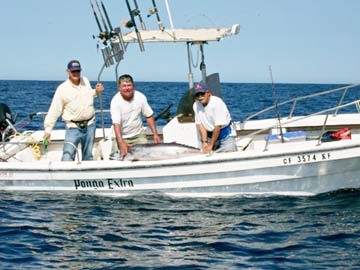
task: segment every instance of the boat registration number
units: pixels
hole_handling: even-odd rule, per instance
[[[331,159],[331,155],[330,152],[327,152],[323,153],[316,153],[310,154],[312,153],[299,155],[285,157],[282,161],[284,165],[298,164],[303,163],[313,162],[320,161],[329,160]]]

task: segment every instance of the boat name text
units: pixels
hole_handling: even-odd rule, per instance
[[[331,158],[330,152],[326,152],[328,153],[307,154],[298,155],[294,156],[290,156],[283,159],[283,164],[286,165],[297,164],[311,162],[319,161],[328,160]]]
[[[95,189],[93,190],[102,189],[106,189],[110,190],[126,188],[130,188],[134,187],[134,182],[130,179],[106,179],[104,180],[74,180],[75,189],[77,190],[86,189]]]

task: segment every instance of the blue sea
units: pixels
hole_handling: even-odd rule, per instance
[[[52,193],[0,192],[0,269],[177,269],[360,269],[360,190],[343,190],[309,197],[269,196],[256,197],[244,196],[225,198],[178,198],[156,195],[117,198],[98,196]],[[272,84],[246,83],[222,83],[222,94],[234,120],[240,120],[260,109],[296,96],[304,95],[344,85],[306,84],[274,84],[274,90]],[[18,112],[17,125],[20,131],[28,129],[36,130],[42,128],[42,118],[35,116],[30,122],[29,114],[47,110],[59,81],[4,81],[0,82],[0,103],[6,103],[13,113]],[[146,95],[156,115],[172,103],[171,114],[175,114],[178,100],[187,89],[187,83],[169,82],[137,82],[136,87]],[[340,94],[334,94],[327,98],[318,98],[298,105],[294,115],[317,111],[339,103]],[[103,109],[108,109],[111,98],[117,91],[115,82],[105,82],[105,91],[102,95]],[[346,95],[344,102],[358,97],[358,91]],[[281,117],[287,115],[286,109],[280,108]],[[270,111],[264,116],[275,117],[275,111]],[[105,125],[110,127],[111,121],[105,116]],[[58,121],[57,128],[63,127],[63,123]],[[158,124],[165,124],[165,120],[160,119]],[[95,107],[101,108],[98,99]],[[102,126],[98,118],[97,126]]]

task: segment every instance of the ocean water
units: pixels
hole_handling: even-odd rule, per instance
[[[360,190],[343,190],[310,197],[269,196],[257,197],[242,196],[227,198],[177,198],[155,195],[118,198],[98,196],[51,193],[0,192],[0,269],[360,269]],[[275,97],[270,84],[224,83],[222,87],[222,94],[234,120],[241,120],[258,109],[273,105],[276,98],[279,102],[290,98],[336,87],[341,85],[291,84],[275,84]],[[61,82],[51,81],[0,81],[0,103],[6,103],[12,111],[18,113],[17,127],[21,130],[42,128],[42,117],[35,117],[30,123],[29,114],[48,110],[55,87]],[[177,101],[187,89],[187,83],[153,82],[136,82],[137,88],[145,93],[156,115],[171,103],[172,115],[176,112]],[[299,105],[295,113],[313,112],[338,103],[341,95],[335,94],[325,99],[321,97]],[[117,92],[115,82],[105,82],[106,91],[102,94],[103,108],[108,109],[111,97]],[[347,93],[344,102],[358,96],[358,91]],[[280,108],[280,115],[286,115],[286,109]],[[110,118],[105,117],[105,124],[110,125]],[[266,116],[274,117],[275,112],[271,111]],[[57,128],[63,127],[63,123],[58,121]],[[95,104],[99,109],[99,100]],[[159,119],[159,124],[166,123]]]

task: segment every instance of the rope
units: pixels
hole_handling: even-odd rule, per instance
[[[40,149],[40,147],[37,140],[36,140],[32,137],[31,137],[26,141],[29,143],[33,143],[29,146],[31,146],[33,153],[34,158],[38,160],[40,160],[42,156]]]
[[[29,143],[33,153],[34,158],[38,160],[40,160],[42,157],[40,146],[39,143],[41,143],[30,135],[32,134],[26,133],[21,133],[17,132],[10,136],[9,137],[10,140],[16,138],[21,140],[27,138],[27,141],[25,142]],[[44,146],[47,148],[47,145]],[[46,142],[43,143],[46,144]]]

